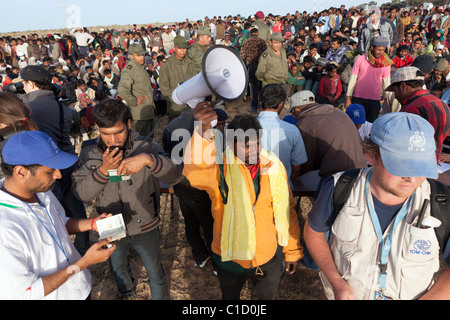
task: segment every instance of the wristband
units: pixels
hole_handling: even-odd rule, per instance
[[[94,230],[94,222],[96,218],[93,218],[91,222],[91,230]]]

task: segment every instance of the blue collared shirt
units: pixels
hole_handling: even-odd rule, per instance
[[[263,148],[267,150],[275,153],[280,160],[285,166],[289,182],[292,190],[293,185],[290,179],[291,171],[291,167],[305,163],[307,160],[307,156],[303,140],[299,129],[294,125],[280,119],[276,111],[262,111],[258,116],[258,120],[263,130],[263,134],[260,138],[261,143]]]

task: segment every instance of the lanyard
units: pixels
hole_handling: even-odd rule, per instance
[[[47,231],[53,239],[59,248],[63,253],[68,263],[70,264],[69,258],[68,257],[63,247],[62,242],[60,238],[57,230],[52,218],[51,217],[46,207],[36,195],[36,197],[38,200],[40,205],[43,206],[55,231],[57,239],[55,237],[50,231],[47,227],[34,211],[29,204],[24,201],[21,200],[31,211],[42,225]],[[14,197],[12,194],[10,194],[3,186],[3,190],[9,194]]]
[[[380,271],[380,277],[379,282],[380,290],[382,291],[386,288],[387,266],[387,262],[388,256],[390,252],[392,244],[392,239],[395,228],[397,227],[409,211],[411,205],[415,195],[415,193],[411,196],[407,202],[402,206],[401,210],[397,213],[394,224],[388,236],[384,242],[383,235],[377,214],[374,207],[373,202],[369,188],[369,183],[371,176],[372,172],[371,170],[368,174],[365,186],[365,193],[368,207],[369,211],[376,234],[380,244],[381,249],[379,265]]]

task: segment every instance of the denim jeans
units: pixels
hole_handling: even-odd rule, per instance
[[[304,90],[306,90],[311,91],[317,98],[318,93],[319,81],[317,81],[312,79],[308,79],[307,78],[306,83]]]
[[[308,268],[314,270],[319,271],[320,269],[317,265],[309,252],[307,247],[305,243],[302,243],[303,247],[303,257],[301,260],[302,264]],[[319,183],[314,196],[314,201],[316,200],[320,192],[322,185],[326,179],[325,177],[321,177],[319,181]],[[329,239],[330,233],[328,232],[330,231],[326,232],[326,238]]]
[[[135,282],[131,273],[131,269],[128,258],[131,245],[140,256],[147,273],[152,299],[153,300],[169,300],[169,294],[166,282],[166,277],[162,265],[162,259],[160,247],[160,237],[159,228],[140,234],[123,238],[117,242],[117,248],[114,253],[110,256],[109,261],[110,268],[121,295],[126,298],[132,298],[135,294]]]

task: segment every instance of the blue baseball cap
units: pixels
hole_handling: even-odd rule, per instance
[[[52,138],[45,133],[40,131],[24,131],[16,134],[9,138],[2,150],[3,161],[7,164],[12,165],[33,165],[37,164],[55,169],[64,169],[73,165],[79,158],[75,155],[67,153],[60,150]]]
[[[352,104],[347,107],[346,112],[347,114],[351,119],[355,125],[362,124],[366,123],[366,116],[364,107],[360,104]]]
[[[418,115],[405,112],[396,112],[383,115],[376,119],[373,124],[370,135],[371,140],[379,146],[381,156],[384,166],[389,173],[395,176],[404,177],[423,177],[436,179],[438,177],[436,147],[434,136],[434,128],[428,121]]]

